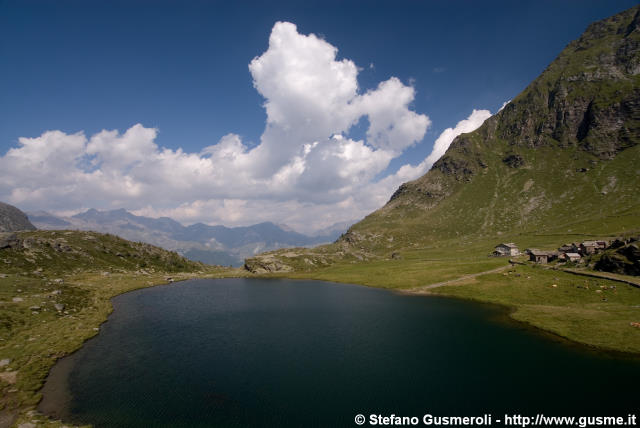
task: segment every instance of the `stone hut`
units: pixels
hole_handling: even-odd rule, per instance
[[[609,246],[608,241],[602,240],[599,240],[595,241],[596,245],[596,250],[604,250]]]
[[[580,244],[580,252],[583,256],[593,254],[595,254],[598,248],[598,244],[594,241],[585,241]]]
[[[580,261],[581,257],[580,254],[573,252],[566,252],[568,253],[564,253],[565,259],[566,261],[571,262],[576,262]]]
[[[565,244],[558,248],[558,252],[562,254],[565,254],[569,252],[576,253],[578,250],[578,246],[575,244]]]
[[[512,243],[501,243],[495,247],[493,254],[499,256],[516,256],[520,255],[519,249],[516,244]]]
[[[535,249],[531,249],[529,253],[530,257],[530,261],[532,261],[536,263],[544,264],[548,263],[551,258],[551,254],[548,252]]]

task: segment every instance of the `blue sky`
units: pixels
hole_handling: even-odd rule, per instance
[[[0,186],[0,199],[26,209],[43,209],[67,213],[89,208],[128,208],[147,215],[170,215],[186,223],[201,221],[234,225],[269,220],[309,231],[337,222],[356,219],[382,204],[397,183],[421,171],[398,175],[375,188],[375,183],[398,172],[403,165],[417,166],[426,159],[442,132],[469,118],[474,109],[495,113],[504,102],[516,96],[572,40],[578,37],[588,24],[635,5],[636,1],[307,1],[303,2],[125,1],[0,1],[0,154],[8,162],[8,150],[24,148],[19,138],[34,139],[28,153],[43,153],[55,147],[59,157],[69,156],[86,174],[100,169],[106,179],[108,163],[118,161],[119,178],[130,191],[119,196],[114,183],[99,190],[98,176],[64,177],[54,193],[35,178],[27,185]],[[412,95],[402,107],[405,115],[377,120],[397,124],[411,111],[415,130],[389,143],[367,137],[373,105],[353,114],[354,123],[327,126],[319,134],[334,128],[353,144],[340,143],[343,150],[363,152],[351,161],[367,166],[367,171],[353,171],[353,178],[335,175],[345,182],[333,187],[319,179],[333,177],[324,165],[300,154],[303,150],[320,152],[323,145],[303,149],[314,141],[287,142],[281,163],[257,166],[245,159],[233,165],[273,177],[267,186],[256,178],[233,178],[233,182],[256,188],[236,197],[219,189],[229,186],[221,181],[206,191],[206,180],[199,184],[203,188],[192,195],[177,188],[165,193],[131,172],[141,160],[113,156],[114,147],[133,152],[144,145],[141,156],[161,156],[162,148],[196,155],[231,134],[226,144],[244,154],[260,145],[268,116],[263,105],[271,93],[274,106],[289,106],[273,82],[287,60],[258,82],[248,65],[270,49],[269,37],[278,21],[294,23],[301,42],[312,33],[337,49],[336,64],[349,59],[357,68],[358,96],[395,77],[401,83],[392,90],[414,89]],[[299,184],[282,189],[273,179],[280,167],[297,168],[294,157],[301,157],[308,176],[287,175]],[[102,130],[120,131],[87,151],[86,146]],[[65,163],[50,153],[38,160],[45,166],[62,168]],[[274,141],[255,154],[270,159],[281,149]],[[87,141],[75,143],[81,153],[66,149],[74,145],[68,137],[82,131]],[[380,194],[366,201],[353,200],[351,192]],[[55,143],[40,137],[52,130],[61,131]],[[322,213],[321,218],[310,225],[307,212]],[[294,139],[305,133],[294,133],[285,137],[276,132],[271,138]],[[137,123],[130,139],[120,138]],[[332,153],[329,140],[322,156]],[[37,164],[26,164],[23,169],[38,168]],[[298,124],[291,119],[282,129]],[[478,125],[485,116],[479,115],[473,124]],[[390,97],[400,96],[389,88]],[[173,181],[194,179],[180,176]],[[51,175],[40,177],[50,183]]]

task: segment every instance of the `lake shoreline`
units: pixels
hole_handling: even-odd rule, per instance
[[[42,391],[51,370],[59,361],[72,355],[82,348],[86,342],[98,335],[101,325],[106,322],[113,311],[111,299],[132,291],[154,287],[184,280],[231,277],[242,277],[243,272],[238,269],[213,270],[199,273],[189,272],[164,272],[142,276],[132,273],[123,273],[105,276],[99,273],[83,272],[66,276],[64,281],[69,283],[82,282],[85,287],[90,287],[96,292],[90,312],[74,314],[72,318],[61,318],[56,321],[59,326],[42,324],[35,329],[21,332],[21,337],[43,337],[43,346],[50,341],[55,342],[56,349],[52,353],[51,346],[37,352],[38,358],[30,362],[36,367],[26,372],[21,367],[18,371],[18,382],[10,393],[19,404],[0,409],[0,428],[6,428],[23,423],[35,423],[39,426],[60,426],[57,420],[38,412],[37,409],[42,399]],[[73,331],[73,334],[65,334],[69,331]],[[166,280],[170,275],[171,281]]]
[[[612,348],[603,347],[582,342],[560,334],[536,324],[516,318],[513,315],[517,312],[518,306],[501,303],[491,302],[477,298],[465,297],[443,293],[437,294],[432,292],[424,291],[397,290],[397,292],[410,296],[420,296],[437,297],[470,301],[499,308],[503,311],[503,316],[498,319],[498,322],[505,322],[518,326],[547,340],[559,343],[583,352],[589,352],[613,358],[635,360],[640,361],[640,353],[623,351]]]
[[[583,352],[596,353],[612,358],[618,358],[636,360],[640,357],[640,354],[589,344],[557,333],[538,324],[518,319],[513,316],[518,309],[517,305],[512,305],[488,301],[478,298],[459,296],[453,294],[416,291],[409,289],[386,289],[391,292],[410,296],[424,296],[459,299],[470,301],[500,308],[501,316],[499,322],[507,322],[512,325],[525,329],[549,340],[560,343]],[[95,334],[86,338],[84,342],[68,353],[58,358],[51,366],[45,378],[42,389],[38,390],[38,394],[42,394],[44,388],[54,366],[62,360],[72,357],[86,342],[96,336]],[[282,275],[254,275],[247,272],[244,276],[235,272],[221,278],[241,278],[246,277],[268,279],[304,279]],[[110,296],[109,300],[121,295],[144,288],[148,288],[171,285],[165,281],[160,281],[151,285],[143,285],[122,291],[114,295]],[[359,286],[384,289],[380,287],[352,282],[330,281],[318,278],[303,278],[307,280],[326,282],[330,282],[341,285]],[[60,390],[58,398],[62,404],[68,397],[68,391]],[[206,279],[211,277],[204,276],[192,276],[184,279]],[[19,413],[23,416],[34,407],[28,406]],[[57,419],[55,412],[47,412],[47,418]],[[96,329],[107,320],[102,320],[99,324],[90,326]],[[39,411],[42,400],[38,401],[37,407]],[[33,418],[21,418],[27,421]],[[110,301],[111,311],[114,309]],[[445,289],[450,286],[440,287]],[[59,416],[64,418],[64,414]]]
[[[496,308],[502,314],[500,322],[505,322],[510,324],[519,326],[548,340],[560,343],[582,351],[596,353],[608,356],[614,358],[618,358],[636,360],[640,360],[640,352],[632,352],[586,343],[558,333],[552,330],[538,324],[516,318],[513,316],[517,311],[519,307],[515,304],[510,304],[485,300],[477,297],[470,297],[444,293],[437,293],[432,291],[409,288],[395,288],[389,289],[365,284],[349,283],[337,281],[333,281],[322,279],[308,278],[313,281],[329,282],[344,285],[352,285],[382,289],[395,293],[408,296],[422,296],[427,297],[456,299],[466,301],[471,301]],[[268,278],[287,278],[300,279],[296,277],[278,276],[270,276]],[[449,285],[442,285],[439,289],[446,289]],[[458,282],[456,279],[451,282]],[[474,276],[480,276],[475,273]]]
[[[332,271],[282,272],[270,276],[340,282],[341,277],[348,276],[348,282],[378,288],[386,288],[407,294],[423,294],[447,296],[486,303],[500,304],[510,308],[510,317],[516,321],[523,322],[561,338],[584,346],[589,349],[640,358],[640,329],[633,327],[632,322],[640,322],[640,290],[636,287],[616,279],[581,277],[561,270],[545,269],[535,265],[504,266],[502,273],[492,265],[487,272],[462,271],[458,276],[428,275],[432,280],[415,283],[415,274],[399,275],[391,279],[388,287],[382,283],[380,277],[374,272],[394,269],[390,263],[390,268],[374,267],[373,273],[369,273],[360,266],[346,265]],[[445,284],[425,291],[424,284]],[[413,261],[406,268],[413,266]]]
[[[522,333],[531,334],[553,342],[560,343],[561,347],[569,346],[580,354],[586,353],[595,355],[599,357],[604,356],[617,359],[629,355],[621,355],[617,353],[606,352],[602,354],[596,349],[563,338],[559,336],[518,320],[511,317],[513,309],[505,305],[478,301],[473,302],[489,309],[492,314],[487,320],[496,324],[508,324],[509,329],[523,330]],[[49,394],[49,398],[57,399],[47,403],[44,399],[38,406],[38,410],[45,414],[49,417],[73,423],[73,418],[68,414],[61,411],[65,410],[59,406],[69,403],[69,392],[66,386],[65,381],[73,365],[74,352],[59,360],[49,374],[45,386],[42,390],[43,394]],[[408,293],[403,290],[384,290],[394,294],[411,298],[417,296],[427,297],[429,301],[434,299],[470,301],[471,299],[430,294],[424,294]],[[331,281],[334,285],[341,286],[345,285],[358,287],[375,288],[358,284]],[[273,280],[288,279],[286,278],[261,278],[253,275],[251,279]],[[151,288],[171,287],[179,284],[159,284]],[[46,388],[52,384],[58,384],[59,389],[53,388],[47,392]],[[315,281],[328,283],[330,281],[315,280]],[[200,278],[190,278],[199,282]],[[53,398],[50,393],[58,395]],[[436,303],[435,307],[442,307]],[[129,294],[125,292],[118,295]]]

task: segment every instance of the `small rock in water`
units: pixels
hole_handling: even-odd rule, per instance
[[[54,304],[54,308],[58,311],[63,311],[65,309],[65,305],[63,304],[56,303],[58,304]]]
[[[59,295],[63,292],[60,290],[55,290],[50,293],[53,295]]]
[[[23,302],[24,299],[19,297],[14,297],[12,300],[14,303]]]
[[[11,359],[5,358],[0,360],[0,367],[4,367],[11,363]]]
[[[29,307],[29,310],[36,311],[42,310],[41,309],[41,307],[36,305]]]
[[[28,423],[23,423],[18,425],[18,428],[36,428],[36,426],[35,424],[31,422],[26,422]]]

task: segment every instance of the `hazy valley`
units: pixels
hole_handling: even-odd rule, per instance
[[[131,241],[144,242],[177,252],[189,259],[215,265],[241,267],[244,259],[262,252],[287,247],[306,247],[335,241],[346,229],[348,225],[339,224],[324,230],[314,236],[309,236],[298,233],[285,226],[281,226],[267,222],[245,227],[210,226],[201,223],[185,226],[168,217],[154,218],[134,215],[124,209],[105,211],[91,210],[68,217],[59,217],[42,211],[28,213],[28,217],[38,229],[49,230],[82,230],[113,234]]]

